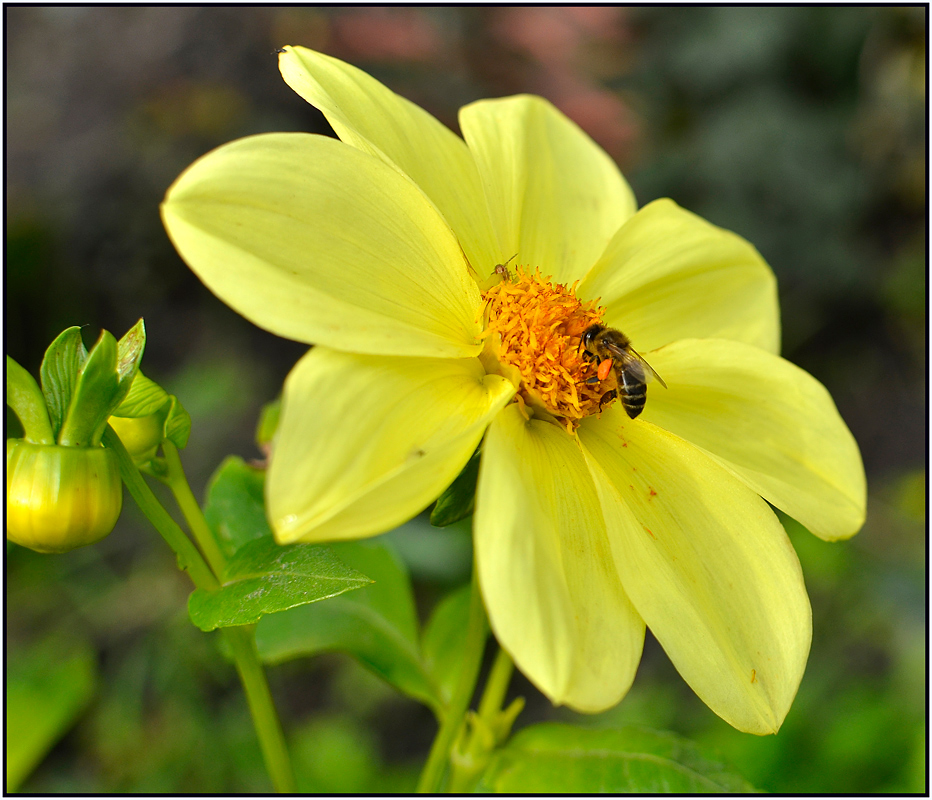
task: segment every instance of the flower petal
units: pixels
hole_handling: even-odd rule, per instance
[[[389,530],[420,512],[452,482],[474,451],[491,417],[514,395],[514,386],[500,376],[486,375],[477,359],[392,358],[344,353],[316,346],[296,364],[286,381],[280,422],[266,483],[267,509],[278,542],[283,543],[361,538]]]
[[[650,364],[664,377],[669,390],[651,388],[643,418],[706,450],[756,492],[827,541],[850,537],[862,527],[866,512],[866,480],[858,445],[838,412],[828,391],[810,374],[781,358],[739,342],[709,339],[680,341],[650,353]]]
[[[599,419],[586,419],[578,430],[605,513],[613,554],[627,594],[684,679],[710,708],[734,727],[758,735],[778,730],[793,700],[805,668],[811,637],[811,613],[798,559],[781,525],[763,500],[703,452],[666,431],[611,408]]]
[[[740,340],[778,354],[780,337],[779,312],[775,276],[753,245],[735,234],[715,226],[664,198],[646,205],[618,231],[576,293],[583,298],[599,298],[607,308],[605,324],[622,329],[641,353],[682,338],[722,338]]]
[[[281,336],[351,351],[380,354],[461,357],[477,354],[479,292],[468,274],[460,247],[446,223],[420,191],[394,169],[368,155],[332,139],[308,134],[267,134],[234,141],[204,156],[185,171],[169,190],[162,208],[164,224],[181,256],[219,298],[258,325]]]
[[[482,277],[487,276],[502,257],[493,232],[476,166],[463,140],[427,112],[389,89],[361,70],[340,60],[305,48],[288,46],[279,57],[279,69],[288,85],[307,101],[322,111],[341,140],[396,167],[412,179],[434,203],[456,233],[468,260]]]
[[[621,587],[605,533],[605,525],[590,475],[576,441],[558,426],[537,420],[526,421],[513,404],[494,419],[484,440],[474,521],[476,555],[479,578],[492,629],[501,644],[522,671],[551,701],[591,713],[611,707],[623,697],[633,681],[643,645],[644,626]]]
[[[502,253],[517,254],[516,263],[538,268],[557,282],[569,283],[583,276],[594,264],[617,229],[636,211],[634,194],[610,157],[580,129],[543,98],[523,95],[504,99],[479,101],[460,109],[461,129],[478,166]]]

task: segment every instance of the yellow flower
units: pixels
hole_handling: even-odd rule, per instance
[[[714,711],[738,729],[761,734],[778,730],[800,683],[811,639],[811,611],[796,554],[768,501],[826,540],[846,538],[861,528],[865,513],[865,480],[858,448],[827,392],[814,378],[779,357],[779,321],[774,275],[752,245],[663,199],[638,210],[631,190],[609,157],[545,100],[527,95],[473,103],[460,110],[462,140],[425,112],[350,65],[303,48],[288,47],[279,59],[287,83],[324,113],[342,141],[296,133],[253,136],[225,145],[193,164],[170,189],[162,209],[165,225],[180,254],[211,290],[254,323],[285,337],[317,345],[294,367],[285,384],[281,422],[267,479],[267,508],[279,542],[364,538],[390,529],[425,509],[451,481],[483,442],[473,530],[480,584],[492,630],[519,667],[553,702],[591,713],[615,705],[632,685],[647,623],[685,680]],[[620,328],[668,386],[651,383],[644,413],[631,420],[618,401],[599,404],[615,379],[584,356],[580,338],[587,324]]]

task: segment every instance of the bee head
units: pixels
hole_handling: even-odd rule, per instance
[[[587,328],[583,333],[580,340],[581,347],[588,349],[595,339],[605,328],[603,325],[596,323]]]

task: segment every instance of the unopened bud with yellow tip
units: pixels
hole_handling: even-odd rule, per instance
[[[121,440],[127,451],[135,463],[140,464],[148,462],[155,458],[159,447],[164,438],[164,414],[151,414],[147,416],[134,418],[110,416],[109,423]]]
[[[100,443],[109,417],[127,396],[144,349],[145,334],[142,319],[119,342],[105,330],[89,353],[76,326],[63,331],[49,347],[40,368],[41,388],[25,369],[7,355],[6,401],[19,418],[24,430],[24,439],[7,439],[7,497],[6,516],[7,540],[43,553],[60,553],[98,541],[111,532],[122,510],[122,486],[118,456]]]
[[[99,541],[112,531],[122,507],[122,487],[117,458],[114,452],[99,446],[86,448],[32,443],[21,439],[8,439],[7,444],[7,540],[43,553],[60,553]]]
[[[180,450],[186,446],[191,424],[190,417],[175,396],[169,394],[160,386],[137,370],[128,394],[109,419],[109,424],[119,437],[137,468],[156,477],[164,476],[164,466],[157,454],[160,446],[167,440]]]

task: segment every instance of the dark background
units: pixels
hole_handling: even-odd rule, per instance
[[[601,726],[635,722],[676,731],[715,748],[757,787],[774,792],[908,792],[925,786],[927,343],[926,7],[531,8],[7,7],[7,232],[4,334],[6,352],[35,374],[47,344],[67,325],[85,325],[88,345],[103,327],[120,336],[141,316],[148,330],[144,370],[181,399],[195,422],[184,460],[196,494],[225,455],[259,456],[252,439],[257,416],[306,347],[261,332],[217,301],[182,263],[162,230],[157,207],[170,183],[198,156],[236,137],[267,131],[329,131],[323,117],[290,90],[277,72],[276,47],[299,43],[354,62],[455,129],[457,108],[475,99],[525,92],[543,94],[588,131],[620,164],[642,205],[663,195],[754,242],[780,281],[784,355],[824,382],[862,448],[869,485],[868,524],[850,543],[828,545],[789,525],[815,609],[813,653],[797,701],[779,735],[762,739],[735,732],[698,702],[651,640],[632,692],[616,709],[592,718],[554,709],[519,676],[511,689],[529,698],[519,725],[548,717]],[[268,786],[236,676],[213,641],[186,621],[187,585],[166,549],[128,502],[115,533],[99,545],[62,556],[40,556],[16,547],[7,550],[7,655],[11,679],[69,646],[82,656],[96,688],[62,719],[64,736],[21,788],[37,792],[266,791]],[[346,657],[331,655],[287,664],[269,671],[305,791],[409,791],[434,733],[430,713],[393,692]],[[425,611],[440,593],[464,578],[469,556],[439,533],[429,549],[404,548]]]

